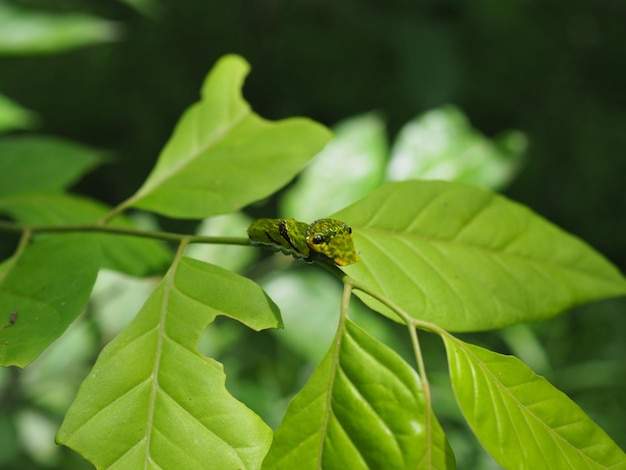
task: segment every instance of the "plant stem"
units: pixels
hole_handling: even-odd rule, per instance
[[[128,200],[123,202],[116,206],[104,216],[96,223],[99,225],[104,225],[114,218],[115,217],[120,214],[126,209]]]
[[[422,384],[422,389],[424,396],[424,414],[426,429],[426,443],[432,443],[432,420],[433,416],[432,403],[432,398],[424,361],[416,329],[414,324],[408,324],[407,326],[415,354],[419,374]],[[425,461],[429,463],[431,462],[431,445],[426,445],[426,452]]]
[[[231,237],[209,236],[191,235],[171,232],[153,231],[139,229],[93,224],[75,224],[52,226],[29,226],[2,221],[0,221],[0,231],[15,232],[23,232],[28,231],[33,234],[38,233],[88,232],[98,232],[111,234],[132,236],[178,242],[186,239],[188,243],[207,243],[218,244],[241,245],[245,246],[250,245],[248,238],[240,237]]]
[[[330,364],[328,385],[326,391],[326,402],[324,410],[323,422],[321,428],[322,434],[326,434],[332,412],[331,401],[332,403],[334,383],[336,378],[342,341],[344,337],[345,327],[348,316],[348,309],[351,295],[352,287],[345,283],[341,303],[341,310],[338,327],[333,340],[333,356]],[[324,447],[325,439],[321,439],[318,449],[317,458],[317,462],[321,462],[324,451]]]
[[[390,309],[407,325],[411,325],[415,327],[441,335],[447,332],[435,324],[414,318],[403,309],[385,296],[373,290],[368,286],[363,284],[339,270],[336,271],[331,269],[331,271],[341,279],[345,283],[349,283],[353,288],[362,292],[374,298]]]
[[[405,311],[385,296],[373,290],[351,277],[340,271],[341,273],[341,278],[345,285],[350,285],[352,288],[357,289],[371,296],[389,308],[403,320],[407,327],[415,355],[418,371],[421,381],[422,388],[424,396],[424,414],[426,429],[426,439],[429,444],[432,440],[433,421],[432,396],[416,328],[418,327],[436,333],[441,337],[444,335],[449,335],[445,330],[434,324],[413,318]],[[427,445],[427,454],[425,457],[426,462],[431,463],[431,446]]]

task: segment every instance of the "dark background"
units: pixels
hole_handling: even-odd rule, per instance
[[[380,1],[163,1],[153,18],[142,16],[119,2],[43,1],[15,2],[56,11],[84,11],[119,21],[124,29],[121,41],[51,56],[0,60],[0,91],[43,115],[41,130],[114,151],[116,163],[93,176],[81,188],[113,204],[130,195],[144,179],[182,111],[197,99],[202,80],[217,58],[231,51],[243,55],[254,68],[245,85],[245,96],[259,114],[271,120],[301,114],[329,125],[363,111],[378,110],[386,117],[391,135],[414,115],[447,102],[460,106],[475,126],[489,136],[513,127],[528,133],[531,145],[526,168],[506,193],[589,242],[623,268],[626,264],[626,246],[621,235],[626,230],[626,155],[626,22],[626,2],[605,0],[583,1]]]
[[[221,55],[233,52],[243,55],[253,66],[243,92],[255,111],[271,120],[302,114],[329,125],[356,114],[376,109],[386,118],[391,139],[401,126],[420,112],[445,104],[458,105],[476,127],[490,137],[506,129],[521,129],[531,141],[524,170],[504,193],[590,243],[626,273],[626,32],[626,2],[614,0],[562,1],[552,0],[398,1],[351,0],[161,1],[153,15],[144,16],[120,2],[42,0],[11,3],[56,12],[88,12],[119,22],[124,31],[120,41],[48,56],[0,58],[0,91],[41,115],[39,132],[61,136],[111,151],[113,161],[84,179],[75,189],[114,205],[132,194],[145,178],[183,110],[198,98],[199,89],[208,70]],[[622,359],[626,354],[626,304],[621,300],[596,303],[536,327],[556,370],[549,380],[574,398],[622,447],[626,446],[626,373]]]

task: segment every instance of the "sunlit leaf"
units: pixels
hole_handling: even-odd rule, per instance
[[[436,179],[463,182],[493,189],[502,188],[510,182],[520,168],[521,158],[527,147],[527,139],[521,132],[511,131],[491,141],[473,129],[461,111],[454,107],[448,106],[427,112],[411,121],[402,128],[392,149],[392,155],[388,170],[388,179],[393,180],[420,179]]]
[[[381,184],[388,153],[387,142],[384,123],[380,117],[374,114],[367,114],[354,117],[340,123],[333,128],[334,137],[314,159],[299,176],[295,184],[289,188],[281,200],[281,212],[283,216],[309,222],[321,218],[354,202]]]
[[[4,197],[0,197],[0,213],[6,213],[23,224],[52,226],[78,224],[93,224],[109,212],[110,208],[103,204],[80,196],[57,193],[30,193]],[[171,259],[172,255],[162,242],[133,236],[102,233],[91,233],[87,237],[99,244],[102,255],[102,267],[119,271],[136,276],[140,276],[164,270]],[[127,228],[138,228],[136,223],[125,217],[117,217],[109,224],[114,227]]]
[[[515,357],[498,354],[446,335],[443,337],[449,360],[452,383],[457,400],[468,422],[483,445],[504,468],[511,469],[524,468],[609,469],[626,468],[626,456],[612,440],[571,400]]]
[[[223,269],[184,257],[168,274],[130,325],[102,351],[92,371],[83,384],[57,436],[58,442],[71,447],[99,468],[144,468],[258,468],[270,444],[272,432],[261,419],[230,395],[224,386],[225,375],[221,364],[202,355],[196,348],[201,334],[217,315],[229,316],[256,330],[282,326],[277,309],[261,289],[251,281]]]
[[[0,277],[0,366],[15,365],[23,368],[35,359],[48,346],[60,336],[86,305],[98,272],[100,261],[100,253],[97,243],[88,237],[68,235],[61,237],[50,237],[36,241],[26,247],[24,251],[5,261]]]
[[[292,401],[285,417],[275,434],[274,441],[262,468],[270,469],[308,469],[331,468],[369,469],[376,468],[395,469],[418,468],[418,463],[423,462],[426,451],[426,434],[423,394],[418,376],[396,353],[373,338],[348,320],[338,339],[320,364],[307,384]]]
[[[11,6],[6,2],[0,2],[0,55],[23,55],[53,53],[70,49],[114,40],[119,37],[118,25],[114,22],[86,14],[56,14],[19,9]]]
[[[0,93],[0,132],[3,132],[20,129],[27,129],[33,127],[37,119],[36,114],[22,107],[17,103]]]
[[[57,138],[36,136],[17,136],[0,139],[0,196],[37,191],[44,191],[61,190],[70,186],[95,167],[103,162],[103,152],[83,145]]]
[[[434,323],[453,331],[469,331],[489,329],[551,317],[572,306],[596,299],[626,294],[626,281],[616,268],[601,255],[577,238],[566,233],[521,205],[486,190],[456,183],[407,181],[400,183],[388,183],[365,198],[333,216],[352,225],[356,249],[362,261],[341,269],[369,288],[386,296],[413,317]],[[397,319],[390,311],[368,296],[357,291],[363,300],[374,309]]]
[[[241,96],[241,86],[249,68],[248,64],[238,56],[226,56],[218,62],[208,76],[202,89],[202,100],[189,108],[181,118],[172,136],[162,152],[154,169],[138,192],[124,204],[160,213],[171,217],[190,218],[201,218],[235,211],[252,202],[268,196],[290,181],[323,146],[331,136],[326,128],[307,119],[295,118],[274,122],[264,120],[254,113]]]

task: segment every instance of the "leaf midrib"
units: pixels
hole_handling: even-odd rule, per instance
[[[535,264],[545,269],[546,266],[555,268],[564,271],[596,280],[601,280],[615,286],[616,282],[615,278],[606,276],[601,273],[582,270],[564,264],[546,260],[518,253],[499,251],[490,247],[451,239],[438,238],[419,234],[394,231],[380,228],[352,226],[359,231],[361,236],[366,236],[367,233],[378,232],[390,237],[400,239],[404,245],[412,245],[410,238],[417,238],[422,242],[430,244],[434,246],[441,245],[449,245],[457,247],[465,248],[469,251],[483,252],[492,257],[506,258],[519,260],[527,264]],[[626,287],[622,284],[622,291],[626,292]],[[419,252],[418,248],[414,248]]]
[[[248,106],[244,106],[243,112],[232,120],[218,131],[206,142],[204,146],[200,146],[186,158],[179,158],[178,161],[170,170],[162,172],[153,179],[149,176],[144,185],[132,197],[127,200],[126,205],[129,206],[149,194],[164,182],[176,176],[184,168],[194,162],[202,154],[222,140],[240,124],[244,119],[253,114],[251,110]],[[201,107],[205,104],[200,100],[199,107]],[[194,126],[197,120],[196,114],[194,117]],[[165,149],[169,148],[166,145]]]
[[[529,415],[551,435],[552,435],[555,441],[561,443],[560,450],[563,451],[561,446],[571,448],[585,460],[601,466],[603,465],[582,451],[584,450],[573,445],[556,431],[557,428],[552,428],[542,419],[538,416],[524,403],[519,400],[512,392],[508,386],[501,382],[498,378],[488,367],[486,362],[475,354],[472,350],[468,348],[462,343],[455,341],[459,349],[463,349],[467,355],[472,357],[475,362],[483,371],[483,373],[491,378],[491,382],[499,389],[502,395],[506,395],[521,409],[525,410],[527,415]],[[559,427],[569,426],[574,423],[568,423]],[[566,454],[562,454],[565,460],[569,461]],[[543,449],[538,444],[538,448],[543,454]],[[521,411],[522,417],[526,414]],[[530,383],[525,381],[523,385]],[[536,376],[537,380],[540,377]]]

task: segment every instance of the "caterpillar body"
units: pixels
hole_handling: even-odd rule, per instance
[[[351,227],[343,222],[332,219],[319,219],[310,224],[303,223],[290,218],[284,219],[271,219],[265,218],[254,221],[247,229],[251,243],[270,247],[277,250],[308,262],[319,261],[326,261],[342,267],[360,261],[354,246]]]

